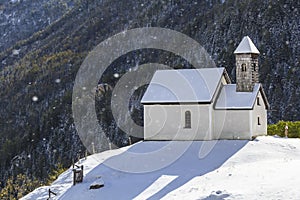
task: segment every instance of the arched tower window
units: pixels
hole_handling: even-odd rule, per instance
[[[185,114],[185,128],[191,128],[191,112],[190,111],[186,111]]]
[[[257,69],[256,65],[257,64],[253,63],[252,64],[253,71],[256,71]]]
[[[242,70],[242,72],[246,72],[246,64],[244,62],[241,66]]]

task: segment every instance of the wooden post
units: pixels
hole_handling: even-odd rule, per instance
[[[77,154],[77,159],[80,164],[81,153],[81,150],[79,150],[79,152]]]
[[[95,149],[94,142],[90,143],[92,144],[92,154],[95,154]]]
[[[130,137],[129,135],[129,145],[132,145],[131,135]]]
[[[80,170],[81,176],[81,183],[83,180],[83,165],[81,165],[81,172]]]
[[[51,194],[56,195],[54,196],[58,195],[52,191],[51,191],[50,187],[48,190],[48,194],[49,196],[47,200],[49,200],[51,198]]]
[[[76,171],[77,170],[73,169],[73,186],[76,185]]]

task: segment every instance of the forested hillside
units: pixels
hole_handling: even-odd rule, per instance
[[[71,111],[72,91],[76,73],[85,57],[97,44],[115,34],[125,30],[141,27],[160,27],[172,29],[184,33],[202,44],[219,67],[226,67],[232,79],[235,79],[234,57],[233,52],[243,37],[248,34],[260,51],[260,77],[271,106],[268,119],[271,124],[281,120],[288,120],[292,121],[300,119],[300,73],[299,56],[300,20],[299,16],[300,2],[291,0],[247,0],[243,1],[235,0],[177,1],[173,0],[155,1],[81,0],[31,1],[19,0],[0,3],[0,42],[1,46],[0,61],[0,170],[0,187],[4,187],[9,177],[16,177],[20,174],[31,179],[46,181],[49,173],[59,166],[69,166],[72,161],[83,154],[85,150],[76,132]],[[131,68],[149,62],[157,62],[175,67],[190,67],[187,65],[181,66],[181,59],[169,53],[147,49],[131,52],[114,62],[99,80],[99,91],[96,98],[99,122],[106,132],[102,146],[97,147],[96,151],[102,151],[108,148],[108,143],[111,142],[117,146],[123,146],[129,143],[127,135],[117,128],[110,111],[111,90],[122,75]],[[132,115],[137,123],[142,124],[142,106],[138,103],[145,88],[139,88],[132,98]],[[117,78],[112,75],[116,73],[121,75]],[[105,84],[109,90],[101,89]],[[155,54],[148,54],[152,50]]]
[[[0,3],[0,51],[4,50],[14,44],[20,40],[25,39],[29,37],[34,33],[42,30],[47,26],[51,24],[62,17],[65,13],[73,8],[76,3],[76,0],[33,0],[29,1],[23,0],[2,0]]]

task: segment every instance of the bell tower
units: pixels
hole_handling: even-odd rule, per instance
[[[258,60],[258,56],[260,53],[251,40],[248,36],[245,36],[240,43],[234,53],[236,57],[236,86],[237,84],[236,91],[239,92],[253,92],[254,85],[259,82],[259,76],[258,69],[259,71]]]

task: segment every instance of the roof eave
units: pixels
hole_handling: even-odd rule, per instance
[[[263,99],[265,103],[266,109],[269,110],[270,109],[270,105],[267,99],[266,95],[262,86],[262,84],[260,84],[260,88],[259,91],[261,92]]]
[[[249,52],[251,51],[247,52],[249,51],[245,52],[238,52],[234,51],[234,54],[255,54],[259,55],[261,53],[259,52]]]
[[[194,102],[190,101],[192,102],[184,101],[186,102],[141,102],[141,104],[146,105],[153,105],[157,104],[166,105],[177,105],[181,104],[179,105],[184,104],[211,104],[211,101],[201,101],[203,102],[197,101]]]
[[[223,74],[225,79],[227,82],[227,84],[231,84],[231,80],[227,72],[226,68],[224,68]]]
[[[253,110],[253,108],[249,107],[247,108],[243,107],[239,108],[235,107],[236,108],[213,108],[216,110]]]

